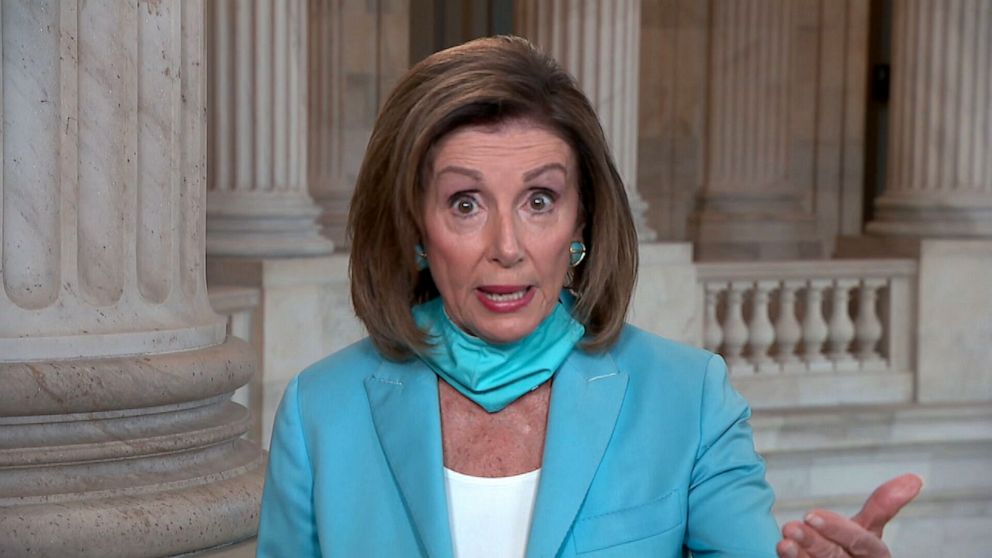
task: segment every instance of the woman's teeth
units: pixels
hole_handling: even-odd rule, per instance
[[[490,293],[486,292],[484,293],[487,298],[495,302],[509,302],[522,299],[526,293],[527,289],[523,289],[512,293],[502,294]]]

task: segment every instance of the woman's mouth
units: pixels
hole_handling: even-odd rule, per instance
[[[527,289],[505,294],[491,293],[484,292],[483,294],[491,300],[498,302],[505,302],[517,300],[522,299],[526,293]]]
[[[530,286],[508,286],[498,285],[488,286],[489,285],[476,288],[477,297],[484,306],[491,311],[502,313],[515,311],[527,305],[533,297],[535,290]]]

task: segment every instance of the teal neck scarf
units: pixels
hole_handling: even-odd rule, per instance
[[[436,298],[412,308],[416,324],[428,334],[428,342],[433,345],[418,356],[447,383],[490,413],[497,412],[550,378],[558,369],[585,333],[584,327],[570,315],[571,296],[563,292],[561,301],[544,321],[527,337],[508,344],[493,344],[465,332],[451,321],[444,310],[441,298]]]

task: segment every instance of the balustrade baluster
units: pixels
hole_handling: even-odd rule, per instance
[[[777,372],[780,367],[769,357],[768,352],[775,339],[775,332],[769,317],[769,293],[779,285],[779,281],[773,280],[756,281],[752,301],[752,312],[749,324],[749,338],[750,362],[756,367],[759,372]]]
[[[753,367],[742,356],[743,350],[748,341],[749,333],[747,325],[743,318],[743,298],[746,291],[751,289],[754,283],[750,281],[732,281],[730,285],[728,295],[727,313],[724,326],[724,354],[731,373],[748,373],[753,372]]]
[[[855,324],[855,334],[856,356],[862,369],[881,369],[886,366],[876,347],[883,334],[883,328],[877,312],[877,305],[878,291],[886,285],[886,280],[881,278],[867,278],[862,281],[859,291],[858,306],[858,313]]]
[[[782,371],[797,371],[805,369],[796,352],[796,346],[802,338],[802,328],[796,316],[795,306],[796,292],[806,284],[804,280],[789,280],[784,282],[779,292],[779,312],[775,326],[775,335],[777,346],[776,358],[782,366]]]
[[[723,339],[723,331],[717,315],[717,310],[720,293],[727,289],[728,283],[724,282],[706,282],[705,289],[704,327],[703,340],[705,349],[714,352],[718,352]]]
[[[857,363],[854,359],[849,349],[855,334],[854,324],[849,313],[849,297],[850,289],[857,285],[858,281],[854,279],[835,279],[833,286],[831,300],[832,309],[828,326],[829,333],[828,342],[828,355],[834,366],[835,370],[842,371],[857,370]]]
[[[803,346],[804,350],[803,357],[809,371],[831,371],[832,366],[822,353],[822,346],[828,335],[828,328],[823,316],[822,308],[823,290],[830,285],[831,280],[813,279],[807,282],[805,305],[805,313],[802,324],[803,328]]]

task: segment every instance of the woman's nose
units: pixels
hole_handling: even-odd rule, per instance
[[[504,267],[509,267],[514,265],[522,259],[523,253],[520,237],[519,224],[512,214],[508,215],[496,215],[492,223],[491,249],[492,259]]]

